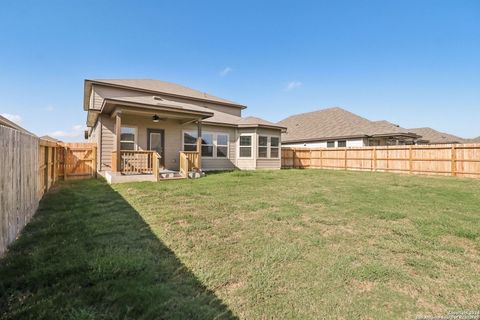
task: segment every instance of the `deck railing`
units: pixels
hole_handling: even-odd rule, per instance
[[[117,152],[115,151],[112,152],[112,171],[119,171],[124,174],[153,174],[158,176],[159,166],[159,161],[160,155],[155,151],[140,151],[120,150],[120,168],[117,168]]]
[[[196,151],[180,151],[180,171],[184,176],[188,175],[189,172],[199,170],[200,168],[199,159],[199,153]]]

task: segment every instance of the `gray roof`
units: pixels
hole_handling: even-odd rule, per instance
[[[106,101],[138,104],[153,107],[160,107],[171,108],[172,111],[179,110],[190,112],[197,112],[202,113],[205,117],[203,121],[205,123],[211,123],[231,125],[241,127],[271,127],[281,129],[286,129],[279,125],[260,118],[252,117],[245,117],[245,118],[222,112],[212,109],[192,104],[174,101],[154,96],[139,96],[133,97],[129,96],[125,97],[105,98]]]
[[[34,135],[34,134],[25,129],[16,123],[0,115],[0,125],[1,125],[12,128],[19,131],[30,134],[30,135]]]
[[[291,116],[277,123],[287,127],[287,131],[282,137],[282,141],[286,142],[293,141],[310,141],[340,138],[392,135],[396,135],[407,136],[415,138],[417,136],[408,130],[387,121],[371,121],[339,107],[333,107],[312,112],[304,113]]]
[[[413,128],[409,130],[421,136],[421,141],[427,141],[431,144],[439,144],[460,143],[465,143],[466,139],[450,134],[438,131],[434,129],[427,127],[421,128]]]
[[[44,135],[40,137],[40,139],[53,141],[54,142],[61,142],[61,140],[59,140],[48,135]]]
[[[214,96],[210,94],[186,87],[182,85],[174,83],[151,79],[97,79],[93,80],[85,80],[91,82],[104,84],[124,87],[132,89],[142,90],[161,93],[181,97],[191,98],[206,101],[245,108],[245,106],[229,100]]]
[[[105,98],[106,101],[111,101],[124,102],[138,104],[146,105],[152,107],[166,107],[179,110],[188,111],[199,112],[212,115],[213,113],[211,109],[193,104],[175,101],[155,96],[128,96],[124,97]]]
[[[471,143],[480,143],[480,136],[472,139],[467,140]]]

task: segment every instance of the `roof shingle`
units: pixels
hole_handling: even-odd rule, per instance
[[[371,121],[339,107],[333,107],[312,112],[304,113],[291,116],[277,123],[287,127],[287,132],[282,136],[282,140],[286,142],[291,141],[304,141],[321,140],[334,138],[361,137],[377,135],[392,135],[390,134],[409,136],[415,137],[415,134],[399,126],[386,121]]]

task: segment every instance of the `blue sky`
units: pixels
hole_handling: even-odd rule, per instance
[[[64,140],[79,140],[86,119],[82,108],[83,80],[99,78],[151,78],[175,82],[248,105],[245,115],[256,115],[272,121],[278,121],[292,114],[334,106],[340,106],[372,120],[388,120],[407,128],[428,126],[465,137],[480,136],[480,1],[451,0],[379,1],[194,1],[23,1],[1,0],[0,5],[0,112],[16,119],[26,128],[38,134],[53,134]]]

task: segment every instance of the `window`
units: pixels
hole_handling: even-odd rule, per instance
[[[219,158],[227,158],[228,156],[228,146],[229,136],[226,134],[217,134],[216,137],[216,157]]]
[[[213,151],[214,147],[213,140],[213,134],[209,133],[202,133],[202,142],[201,153],[203,157],[213,157]]]
[[[266,136],[259,136],[258,147],[258,157],[261,158],[267,158],[268,156],[268,137]]]
[[[248,158],[250,158],[252,155],[252,136],[250,135],[242,135],[241,137],[240,135],[239,152],[239,157]]]
[[[213,133],[204,132],[202,135],[202,141],[201,152],[203,157],[212,158],[216,157],[219,158],[228,158],[228,149],[229,135],[221,133]],[[183,132],[183,151],[196,151],[197,137],[197,132]]]
[[[279,144],[280,142],[279,137],[271,137],[271,141],[270,156],[272,158],[278,158],[279,156]]]
[[[121,127],[120,138],[120,149],[123,150],[135,150],[136,148],[136,128],[134,127]]]
[[[334,148],[335,146],[335,141],[327,141],[327,148]]]
[[[340,140],[336,143],[338,143],[338,147],[346,147],[346,140]]]
[[[197,133],[191,132],[184,132],[184,138],[183,145],[184,143],[183,150],[186,151],[196,151]]]

